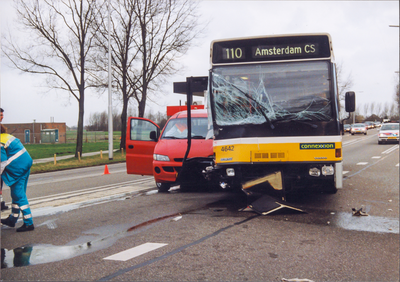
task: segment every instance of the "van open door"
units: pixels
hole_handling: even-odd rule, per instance
[[[126,165],[128,174],[153,175],[153,153],[160,134],[160,127],[152,121],[147,119],[136,117],[129,117],[128,122],[126,138]]]

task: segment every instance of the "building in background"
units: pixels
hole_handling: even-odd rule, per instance
[[[9,134],[14,136],[19,139],[24,144],[29,144],[52,143],[66,143],[66,123],[62,123],[50,122],[48,123],[35,122],[31,123],[22,123],[8,124],[2,123],[7,129]]]

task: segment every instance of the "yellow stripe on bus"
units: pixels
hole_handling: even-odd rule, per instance
[[[234,144],[222,146],[214,146],[214,150],[217,163],[234,163],[281,162],[308,162],[331,161],[338,162],[342,160],[341,150],[342,146],[341,142],[325,142],[323,143],[279,143],[257,144]],[[340,150],[338,155],[338,150]]]

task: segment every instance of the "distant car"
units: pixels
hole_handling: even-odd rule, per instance
[[[375,123],[374,122],[375,128],[380,127],[381,127],[382,124],[380,122],[376,122]]]
[[[363,123],[366,125],[367,129],[371,129],[376,127],[375,126],[374,123],[370,121],[367,121]]]
[[[382,125],[378,134],[378,144],[380,144],[390,142],[399,142],[399,123],[387,123]]]
[[[344,126],[344,132],[350,132],[351,126],[350,124],[346,124],[342,125]]]
[[[350,132],[352,135],[357,134],[362,134],[367,135],[367,126],[365,124],[361,123],[356,123],[358,124],[352,124],[351,127]]]

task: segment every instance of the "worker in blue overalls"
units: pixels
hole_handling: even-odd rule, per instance
[[[19,217],[21,210],[23,218],[23,225],[17,229],[17,232],[33,231],[34,227],[31,212],[26,194],[27,185],[30,173],[30,169],[32,165],[32,159],[20,141],[20,140],[11,135],[6,133],[7,129],[1,124],[1,179],[10,187],[12,202],[12,207],[10,216],[5,219],[1,219],[1,223],[10,227],[14,227]]]

